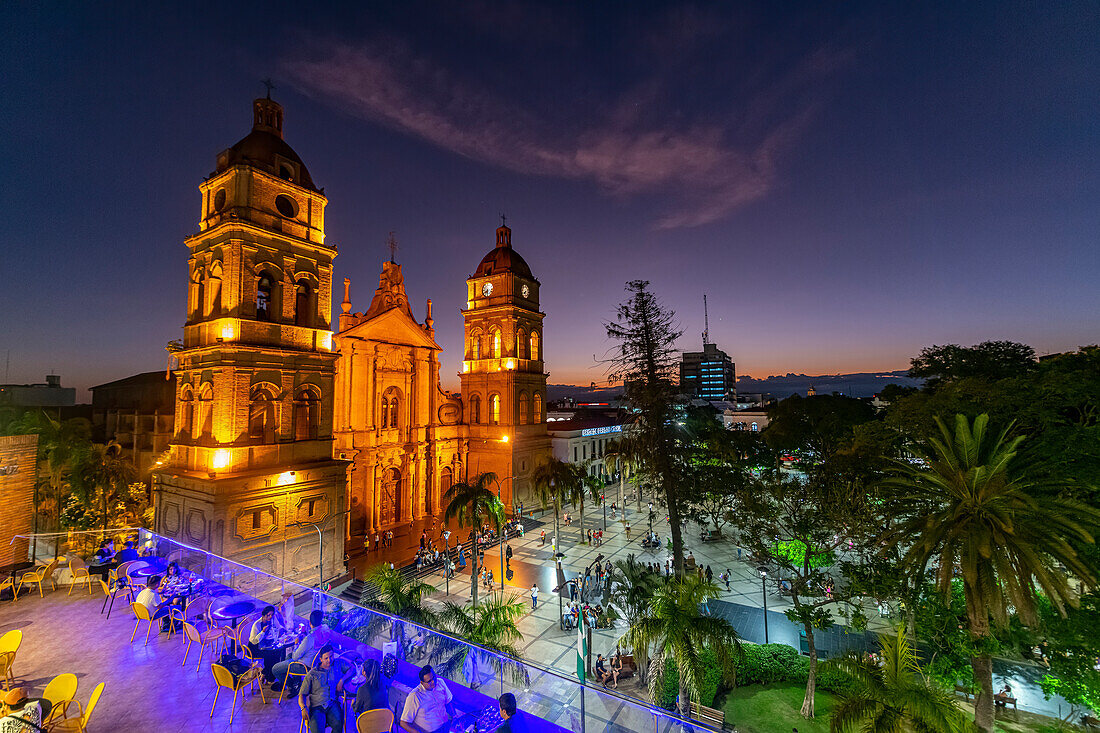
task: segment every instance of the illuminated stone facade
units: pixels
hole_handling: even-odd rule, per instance
[[[202,200],[199,232],[185,240],[189,250],[187,315],[177,377],[175,432],[167,465],[155,476],[156,532],[287,577],[308,577],[317,573],[317,536],[311,528],[289,527],[293,522],[312,523],[343,512],[346,463],[332,458],[332,422],[335,355],[331,349],[332,261],[337,252],[324,236],[324,195],[314,185],[303,162],[282,139],[283,109],[269,99],[255,100],[253,132],[217,157],[216,171],[200,185]],[[336,573],[343,555],[342,522],[326,522],[326,578]]]
[[[539,283],[522,257],[511,247],[511,229],[503,225],[496,231],[496,246],[482,260],[474,274],[467,279],[467,302],[464,317],[465,352],[461,375],[462,395],[469,432],[469,470],[471,474],[492,471],[500,479],[502,499],[507,507],[531,494],[530,477],[535,465],[552,452],[545,421],[547,374],[544,370],[542,323],[544,315],[539,309]]]

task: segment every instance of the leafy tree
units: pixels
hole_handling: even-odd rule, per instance
[[[926,347],[912,360],[908,376],[912,378],[924,378],[926,390],[934,391],[941,383],[961,378],[976,377],[993,380],[1025,375],[1036,367],[1035,350],[1027,345],[1009,341],[987,341],[970,347],[962,347],[956,344]]]
[[[591,461],[586,461],[582,463],[570,465],[574,475],[570,484],[570,503],[575,507],[579,506],[579,516],[580,542],[582,543],[586,541],[584,518],[585,499],[591,499],[598,507],[600,503],[604,488],[602,480],[590,473]]]
[[[1072,705],[1100,712],[1100,672],[1095,667],[1095,660],[1100,657],[1100,595],[1089,593],[1082,595],[1077,608],[1069,608],[1064,616],[1044,597],[1040,598],[1041,631],[1049,666],[1050,673],[1041,680],[1040,685],[1045,695],[1059,694]]]
[[[830,733],[900,733],[911,730],[921,733],[962,733],[967,726],[967,721],[955,704],[952,693],[930,681],[921,674],[916,655],[902,629],[893,636],[879,636],[881,663],[862,658],[844,657],[827,663],[850,675],[856,682],[854,689],[839,693],[830,722]]]
[[[559,548],[561,544],[560,523],[561,505],[570,500],[574,493],[574,485],[577,475],[573,465],[550,457],[536,465],[532,475],[532,482],[536,496],[544,508],[550,505],[554,506],[554,538]]]
[[[490,519],[494,524],[498,533],[505,522],[505,512],[502,502],[489,487],[496,481],[496,475],[490,471],[479,475],[471,482],[461,482],[453,484],[445,494],[443,498],[447,503],[444,515],[445,524],[457,518],[459,527],[471,526],[471,539],[480,528],[484,517]],[[471,585],[472,603],[476,608],[478,601],[478,587],[479,553],[473,541],[471,555]]]
[[[639,453],[639,447],[636,442],[631,439],[629,435],[625,434],[621,438],[609,441],[605,448],[604,461],[609,470],[619,474],[620,488],[620,505],[624,504],[625,488],[625,483],[635,471],[641,461]],[[637,504],[639,511],[641,508],[641,491],[637,491]]]
[[[136,479],[137,471],[133,464],[122,456],[122,447],[117,443],[113,441],[106,444],[95,443],[82,445],[73,457],[73,466],[70,476],[70,484],[78,500],[88,508],[96,504],[102,506],[102,529],[107,530],[109,522],[109,506],[121,497],[130,497],[129,487]]]
[[[647,680],[651,696],[655,699],[663,686],[667,659],[673,660],[679,672],[679,696],[682,715],[688,716],[688,699],[699,703],[707,673],[707,665],[703,663],[702,653],[704,649],[712,650],[724,681],[732,687],[735,683],[735,660],[741,653],[740,640],[734,628],[723,618],[702,614],[700,605],[704,600],[716,598],[719,590],[713,583],[691,576],[674,578],[658,586],[647,613],[630,625],[622,639],[636,654],[640,648],[646,651],[650,660]]]
[[[957,415],[953,431],[937,418],[940,435],[929,439],[931,449],[923,454],[923,466],[904,464],[884,483],[893,492],[891,508],[900,519],[883,537],[884,542],[904,548],[904,565],[922,574],[932,558],[937,559],[936,577],[941,594],[948,595],[956,572],[961,576],[966,604],[968,629],[977,651],[971,663],[979,690],[975,703],[975,724],[983,731],[993,730],[992,658],[993,628],[1007,626],[1009,607],[1014,607],[1025,624],[1037,622],[1037,594],[1041,589],[1061,613],[1076,600],[1068,581],[1070,573],[1092,588],[1096,583],[1095,573],[1073,547],[1093,543],[1092,529],[1100,525],[1100,511],[1060,495],[1060,487],[1030,477],[1027,467],[1015,460],[1023,437],[1009,438],[1007,428],[998,433],[989,430],[989,416],[982,414],[972,422],[964,415]]]
[[[529,684],[529,676],[526,668],[520,661],[523,655],[515,644],[523,638],[515,623],[527,612],[523,601],[517,597],[506,597],[502,595],[489,598],[479,606],[460,606],[448,601],[439,615],[440,629],[468,642],[497,653],[486,654],[467,645],[454,642],[443,637],[434,637],[430,657],[445,676],[454,676],[461,670],[470,687],[476,690],[483,682],[483,669],[491,670],[494,675],[501,675],[505,669],[509,670],[515,684]]]
[[[804,398],[796,394],[775,404],[768,409],[769,424],[762,433],[771,448],[783,451],[806,449],[813,451],[819,459],[826,459],[851,444],[853,437],[853,428],[874,418],[874,409],[866,401],[838,395],[822,395]]]
[[[371,613],[366,627],[368,638],[379,635],[385,625],[390,624],[390,640],[398,642],[399,648],[407,655],[411,648],[411,640],[407,633],[405,622],[431,627],[438,623],[438,616],[430,608],[423,606],[423,599],[436,591],[435,587],[414,578],[408,578],[396,569],[391,569],[388,564],[383,563],[373,567],[367,574],[365,580],[377,586],[379,602],[384,610],[396,618],[391,625],[387,618]]]
[[[69,477],[74,461],[90,445],[91,425],[85,418],[75,418],[63,421],[54,419],[43,410],[28,410],[6,425],[5,432],[10,435],[25,434],[38,434],[38,460],[41,475],[46,477],[43,487],[48,489],[46,498],[40,495],[37,510],[48,518],[52,515],[55,530],[60,531],[63,527],[61,521],[69,489]],[[52,500],[53,507],[46,506]]]
[[[794,607],[786,613],[791,622],[801,626],[805,634],[809,656],[806,690],[801,712],[804,717],[814,718],[817,663],[815,630],[829,628],[835,623],[829,606],[848,603],[861,592],[858,586],[842,584],[836,554],[850,543],[859,542],[861,552],[870,528],[861,523],[861,517],[867,517],[865,480],[827,465],[816,469],[803,481],[778,477],[762,483],[746,500],[740,540],[756,556],[779,569],[769,577],[781,593],[788,595]]]
[[[642,458],[640,469],[653,480],[665,496],[670,521],[673,556],[677,574],[683,574],[684,552],[681,525],[683,508],[679,485],[675,482],[672,453],[676,442],[672,430],[672,407],[676,392],[674,382],[678,373],[679,353],[674,344],[682,332],[674,327],[674,312],[663,307],[655,294],[650,291],[648,281],[635,280],[627,283],[626,289],[630,297],[618,306],[615,320],[605,323],[608,337],[618,343],[609,362],[609,375],[612,380],[624,382],[626,401],[637,414],[631,436],[639,447],[637,453]]]

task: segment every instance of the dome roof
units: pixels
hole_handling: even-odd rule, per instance
[[[503,226],[497,229],[497,243],[493,250],[489,251],[481,261],[474,274],[475,277],[509,272],[528,279],[534,279],[530,268],[524,259],[512,249],[510,239],[510,228]]]
[[[281,105],[269,99],[258,99],[253,101],[254,111],[254,123],[252,131],[230,148],[218,156],[216,172],[221,172],[235,165],[246,164],[314,191],[318,190],[301,158],[282,138],[283,112]],[[279,166],[280,160],[294,163],[298,169],[288,174]]]

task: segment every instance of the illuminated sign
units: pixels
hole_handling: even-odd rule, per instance
[[[582,437],[586,437],[614,433],[622,433],[622,425],[616,425],[614,426],[606,426],[594,428],[582,429],[581,433]]]

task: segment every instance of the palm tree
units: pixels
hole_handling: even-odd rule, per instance
[[[628,626],[632,626],[647,613],[651,606],[653,597],[660,584],[659,576],[645,568],[630,555],[627,560],[619,560],[615,562],[612,578],[612,599],[621,611]],[[645,677],[647,672],[647,650],[643,648],[634,648],[634,659],[641,677]]]
[[[895,636],[880,635],[881,663],[855,657],[844,657],[825,663],[839,669],[851,676],[857,684],[857,690],[841,692],[834,707],[830,723],[830,733],[902,733],[907,730],[925,733],[960,733],[968,726],[965,717],[957,706],[951,693],[928,680],[919,669],[916,654],[910,645],[903,629],[899,629]]]
[[[574,474],[569,488],[572,506],[579,506],[579,518],[580,540],[581,544],[585,541],[584,518],[584,509],[586,497],[592,499],[598,506],[601,500],[601,495],[603,488],[603,484],[601,480],[589,472],[592,461],[586,461],[580,464],[576,464],[572,466]]]
[[[718,589],[715,584],[692,576],[673,578],[657,587],[647,612],[631,624],[620,642],[627,642],[637,656],[639,650],[648,655],[650,662],[647,680],[651,695],[656,697],[657,690],[663,687],[667,659],[672,660],[679,671],[679,697],[682,715],[689,715],[688,700],[699,701],[706,669],[701,657],[704,647],[714,651],[725,682],[732,687],[735,683],[734,659],[741,654],[740,640],[734,628],[723,618],[702,614],[700,605],[703,601],[717,597]]]
[[[1060,611],[1077,600],[1068,583],[1071,574],[1092,588],[1097,584],[1094,571],[1078,554],[1073,544],[1093,544],[1093,531],[1100,526],[1100,511],[1059,495],[1064,486],[1036,479],[1014,460],[1023,437],[1008,438],[1012,425],[997,433],[988,430],[988,415],[980,415],[971,424],[966,415],[956,415],[954,432],[936,417],[941,436],[928,440],[932,450],[923,455],[925,468],[901,463],[896,474],[884,483],[892,491],[893,511],[901,520],[883,536],[889,545],[903,549],[902,563],[913,573],[923,573],[930,559],[938,561],[937,580],[940,591],[948,598],[953,577],[959,572],[963,585],[969,632],[978,649],[987,649],[993,627],[1006,624],[1011,607],[1027,625],[1036,622],[1037,594],[1041,591]],[[988,652],[972,657],[971,662],[979,692],[975,701],[975,723],[982,731],[992,731],[994,712],[991,657]]]
[[[576,474],[572,465],[551,457],[545,460],[535,467],[532,476],[532,481],[535,493],[543,508],[552,504],[554,508],[554,534],[555,542],[560,548],[561,539],[559,521],[561,505],[570,499]]]
[[[109,514],[108,504],[112,493],[117,494],[122,493],[137,478],[137,470],[130,461],[122,457],[122,446],[113,440],[105,444],[93,443],[82,446],[75,456],[70,482],[77,496],[86,506],[90,505],[94,493],[99,492],[102,497],[103,521],[103,530],[107,531]]]
[[[443,497],[447,504],[444,516],[444,523],[457,519],[459,527],[471,526],[471,538],[480,528],[483,515],[492,520],[496,527],[498,535],[505,521],[505,510],[500,500],[489,487],[496,479],[496,475],[490,471],[479,475],[472,482],[461,482],[453,484]],[[471,576],[472,602],[475,608],[478,602],[477,589],[479,562],[479,550],[474,541],[471,550],[472,567]]]
[[[620,505],[622,505],[625,489],[625,482],[631,475],[635,473],[641,462],[638,455],[639,448],[636,441],[625,435],[621,438],[609,442],[605,450],[604,457],[605,463],[610,470],[619,472],[620,483]],[[641,491],[639,486],[637,494],[637,509],[641,511]]]
[[[416,579],[404,576],[399,570],[391,569],[388,564],[382,563],[372,568],[365,577],[366,582],[374,584],[378,589],[378,598],[381,605],[386,612],[396,617],[390,625],[390,640],[398,643],[400,649],[407,655],[410,649],[411,642],[407,636],[404,621],[408,621],[421,626],[434,626],[438,620],[437,614],[422,604],[423,599],[437,590],[433,586]],[[367,625],[369,635],[373,637],[380,634],[389,620],[372,613]]]
[[[489,650],[496,654],[487,654],[466,645],[439,636],[430,657],[445,676],[452,676],[461,670],[469,685],[475,689],[482,684],[482,669],[489,668],[494,675],[502,675],[506,668],[510,670],[514,683],[527,685],[529,681],[528,672],[520,660],[522,655],[515,643],[523,638],[515,623],[526,613],[526,606],[519,597],[505,598],[503,594],[489,598],[478,607],[470,605],[460,606],[449,601],[439,615],[440,629],[458,638]]]

